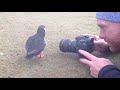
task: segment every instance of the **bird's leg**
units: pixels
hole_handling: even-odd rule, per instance
[[[42,54],[37,55],[38,58],[43,58],[45,55],[41,53]]]

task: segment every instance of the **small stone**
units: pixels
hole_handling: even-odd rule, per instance
[[[3,56],[5,54],[1,53],[0,54],[1,55]]]

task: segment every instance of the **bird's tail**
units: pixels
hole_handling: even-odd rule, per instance
[[[29,59],[33,59],[35,57],[31,55],[26,55],[26,57],[24,58]]]

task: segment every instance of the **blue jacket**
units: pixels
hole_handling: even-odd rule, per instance
[[[105,66],[99,71],[98,78],[120,78],[120,68],[119,70],[116,66],[112,65],[108,65],[106,66]]]

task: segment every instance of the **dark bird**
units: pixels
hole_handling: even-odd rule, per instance
[[[31,59],[35,57],[40,58],[44,57],[43,51],[44,51],[46,44],[45,38],[45,34],[46,30],[44,25],[40,25],[38,28],[37,33],[31,36],[27,39],[25,47],[26,49],[27,54],[26,57],[27,59]]]

